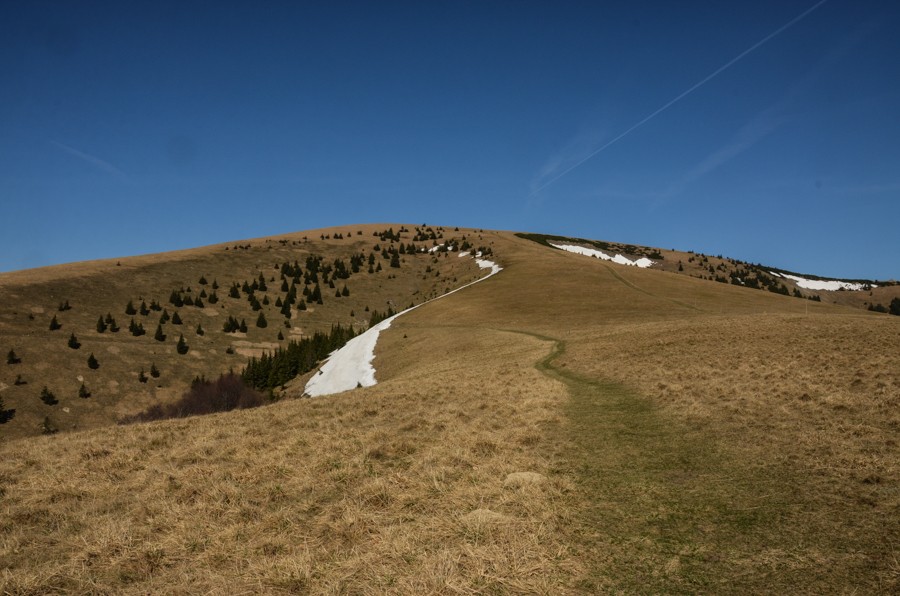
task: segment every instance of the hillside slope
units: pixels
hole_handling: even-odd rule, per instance
[[[900,532],[897,429],[900,425],[900,319],[649,269],[626,267],[555,250],[505,232],[481,234],[505,269],[499,275],[400,317],[382,334],[376,349],[377,385],[325,398],[288,400],[263,408],[207,417],[24,439],[0,445],[1,586],[14,594],[57,591],[176,592],[570,592],[895,592],[900,586],[893,540]]]

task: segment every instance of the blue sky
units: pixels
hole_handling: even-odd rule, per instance
[[[155,252],[332,225],[393,221],[535,231],[721,254],[805,273],[852,278],[900,279],[900,3],[887,1],[814,0],[657,2],[42,2],[0,3],[0,271],[71,261]]]

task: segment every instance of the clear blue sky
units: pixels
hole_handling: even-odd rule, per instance
[[[331,225],[398,221],[544,232],[708,252],[824,276],[900,279],[900,2],[829,0],[798,20],[817,0],[654,2],[44,2],[0,3],[0,271],[78,260],[155,252]]]

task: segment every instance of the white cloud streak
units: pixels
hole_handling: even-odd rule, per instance
[[[62,143],[51,139],[50,143],[59,149],[69,154],[78,158],[99,170],[114,176],[124,181],[129,179],[125,173],[107,161],[93,155],[84,152]]]
[[[819,1],[755,43],[734,57],[705,77],[624,131],[580,159],[541,183],[530,192],[532,197],[628,135],[704,85],[748,55],[778,35],[802,20],[829,0],[819,0]]]

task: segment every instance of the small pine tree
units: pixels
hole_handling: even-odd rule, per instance
[[[56,399],[54,394],[49,390],[47,386],[44,386],[41,392],[40,397],[41,401],[47,405],[51,405],[50,406],[58,404],[58,400]]]
[[[155,367],[155,363],[152,363],[150,369],[150,373],[151,377],[156,378],[160,377],[160,372],[156,366]]]
[[[283,340],[284,338],[284,336],[282,332],[280,330],[277,336],[278,341],[279,340]]]
[[[211,284],[211,288],[214,290],[218,289],[219,287],[217,280],[214,279],[213,283]]]
[[[182,321],[177,311],[175,311],[172,316],[171,320],[172,324],[177,325],[181,325]]]
[[[16,355],[15,351],[11,349],[7,355],[7,364],[12,365],[17,364],[21,362],[21,358]]]
[[[97,332],[99,333],[103,333],[107,330],[107,325],[104,321],[103,317],[101,316],[98,320],[96,327]]]
[[[149,315],[149,309],[146,304],[145,301],[142,300],[139,310],[139,312],[142,316],[146,316]]]
[[[0,424],[5,424],[14,417],[15,413],[15,409],[11,409],[7,410],[3,402],[2,397],[0,397]]]
[[[341,291],[341,296],[346,297],[348,297],[350,294],[348,287],[345,285],[344,285]]]
[[[154,337],[155,340],[160,342],[165,341],[166,337],[160,324],[158,324],[158,325],[155,332]]]
[[[81,343],[77,340],[77,338],[74,333],[72,333],[68,341],[68,346],[72,349],[78,349],[81,347]]]
[[[15,379],[14,384],[15,386],[19,386],[27,384],[27,380],[26,382],[22,377],[21,374],[18,374]]]
[[[93,353],[91,353],[88,358],[87,360],[87,364],[90,369],[95,370],[99,368],[99,363]]]
[[[243,333],[247,333],[248,329],[248,328],[244,319],[242,319],[239,326],[238,330]]]
[[[129,300],[126,306],[125,310],[125,314],[131,316],[132,316],[138,313],[137,312],[131,300]]]
[[[256,326],[260,328],[264,328],[267,327],[267,321],[265,317],[263,312],[260,312],[256,322]]]
[[[198,323],[198,325],[196,329],[196,334],[199,336],[203,336],[205,332],[204,331],[201,324]]]
[[[88,398],[91,396],[91,392],[87,389],[83,382],[82,381],[78,394],[79,398],[86,399],[84,398]]]
[[[53,331],[60,329],[62,326],[57,319],[56,315],[54,315],[51,320],[49,327],[50,330]]]
[[[201,276],[198,282],[201,285],[205,285],[208,283],[205,277],[203,276]]]
[[[182,355],[187,353],[189,351],[189,347],[184,339],[183,335],[180,335],[179,340],[176,346],[177,353]]]
[[[149,380],[145,373],[143,369],[142,368],[139,374],[138,379],[140,383],[145,383]]]

